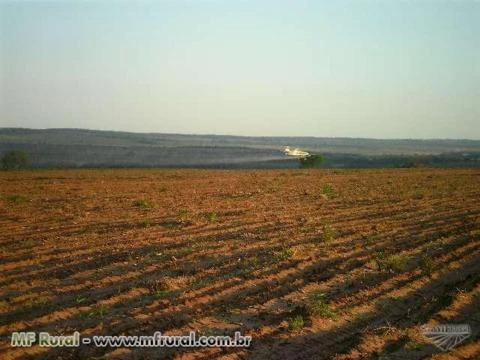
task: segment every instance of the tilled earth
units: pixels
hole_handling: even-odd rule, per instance
[[[480,170],[424,169],[366,170],[274,170],[240,171],[123,169],[119,170],[60,170],[0,172],[0,359],[48,358],[181,359],[246,359],[480,359]],[[9,338],[14,331],[30,331],[69,335],[78,330],[82,336],[103,335],[151,335],[157,330],[166,335],[183,335],[195,330],[199,335],[232,335],[236,330],[253,338],[250,348],[118,348],[83,345],[77,348],[11,347]],[[473,336],[451,350],[443,353],[422,335],[421,325],[470,324]]]

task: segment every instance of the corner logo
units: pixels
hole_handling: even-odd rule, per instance
[[[423,334],[427,338],[442,351],[446,351],[451,349],[465,340],[470,337],[472,332],[470,326],[467,324],[453,325],[455,324],[446,324],[444,325],[439,325],[432,327],[422,326],[421,330]]]

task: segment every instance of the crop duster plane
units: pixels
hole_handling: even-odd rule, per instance
[[[310,156],[310,153],[305,151],[299,150],[301,149],[296,148],[292,150],[288,145],[286,148],[285,146],[284,153],[286,155],[291,156],[299,158],[306,158]]]

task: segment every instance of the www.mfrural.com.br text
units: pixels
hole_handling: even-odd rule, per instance
[[[249,347],[252,339],[251,336],[244,336],[239,332],[235,332],[233,337],[225,335],[209,335],[211,336],[199,335],[193,331],[186,335],[180,335],[168,336],[158,331],[151,335],[124,335],[112,336],[104,335],[82,336],[78,331],[70,335],[52,335],[47,332],[16,332],[12,333],[10,345],[13,347],[29,347],[35,345],[42,347],[78,347],[82,345],[92,345],[98,347],[185,347]]]

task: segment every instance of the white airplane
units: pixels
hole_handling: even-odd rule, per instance
[[[301,151],[300,149],[296,148],[292,150],[291,150],[289,146],[286,146],[284,152],[285,155],[292,156],[296,157],[303,158],[310,156],[310,153],[309,153],[305,151]]]

